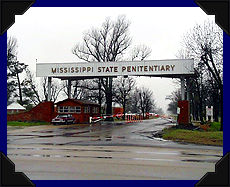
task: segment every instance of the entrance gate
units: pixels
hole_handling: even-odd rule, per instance
[[[178,123],[189,124],[189,108],[185,102],[185,82],[189,77],[193,77],[195,75],[194,70],[194,59],[173,59],[169,60],[157,60],[139,61],[107,62],[73,63],[36,63],[36,77],[48,77],[48,102],[51,98],[51,90],[52,78],[58,78],[62,80],[68,80],[68,95],[70,99],[71,87],[71,81],[74,80],[101,78],[105,77],[130,76],[140,76],[157,77],[176,78],[180,78],[181,82],[181,94],[182,102],[179,103],[180,111],[178,118],[179,119]]]

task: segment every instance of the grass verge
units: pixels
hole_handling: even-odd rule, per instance
[[[7,126],[33,126],[46,125],[50,125],[50,123],[46,122],[24,122],[12,121],[8,121],[7,124]]]
[[[215,145],[222,146],[223,144],[223,132],[219,131],[214,131],[208,132],[195,130],[191,130],[177,129],[169,128],[171,129],[167,129],[163,130],[163,139],[171,140],[175,141],[191,143],[207,145]]]

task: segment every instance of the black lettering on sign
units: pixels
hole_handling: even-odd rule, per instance
[[[143,66],[140,66],[140,71],[142,71]]]
[[[170,71],[170,66],[168,65],[166,65],[166,71]]]
[[[122,71],[123,73],[126,69],[126,67],[124,66],[122,66]]]
[[[67,68],[65,66],[64,71],[64,73],[67,73]]]
[[[132,66],[132,71],[136,72],[136,66]]]
[[[149,66],[149,71],[153,71],[153,66]]]
[[[56,73],[57,69],[56,68],[52,68],[51,72],[52,70],[52,73]]]
[[[109,67],[106,67],[106,71],[104,72],[110,72]]]

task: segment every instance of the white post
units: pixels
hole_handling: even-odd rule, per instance
[[[185,81],[184,77],[181,77],[181,95],[182,101],[185,100]]]
[[[208,121],[208,106],[206,106],[206,121]]]
[[[72,80],[68,79],[68,99],[71,99],[71,81]]]
[[[215,121],[213,119],[213,106],[211,106],[211,122]]]
[[[48,101],[51,101],[51,84],[52,78],[50,77],[48,77]]]

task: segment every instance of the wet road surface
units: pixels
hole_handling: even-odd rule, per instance
[[[74,180],[81,179],[161,179],[165,180],[168,179],[192,179],[199,180],[205,173],[214,171],[215,163],[222,157],[222,148],[215,146],[205,146],[192,144],[178,143],[154,138],[153,134],[160,130],[173,124],[164,119],[156,119],[152,120],[147,120],[141,123],[114,123],[90,125],[48,126],[25,127],[21,129],[10,127],[8,130],[8,156],[16,165],[16,171],[22,171],[31,179],[49,179],[53,180],[57,179],[70,179]]]

